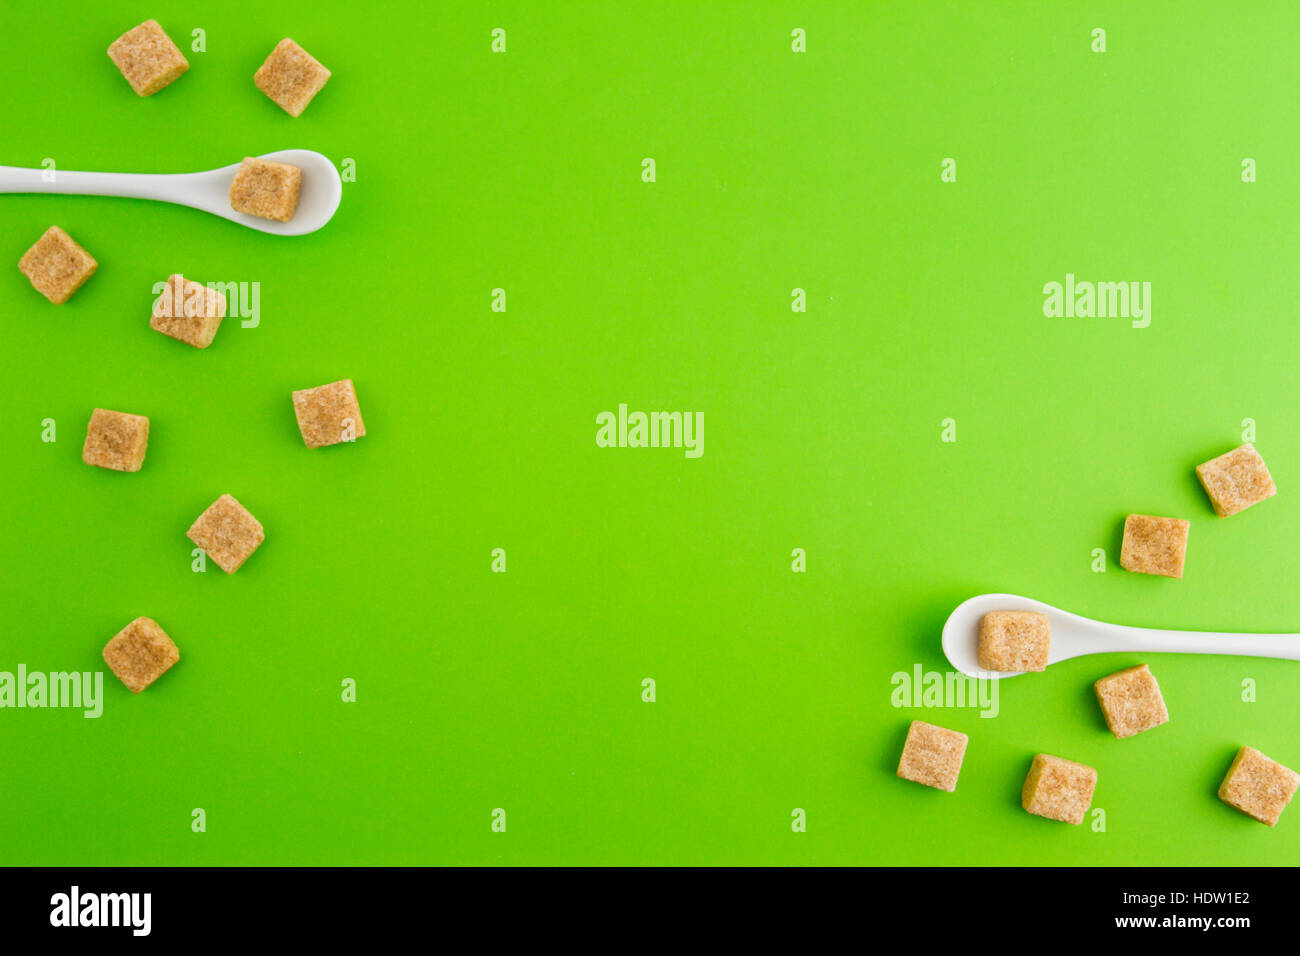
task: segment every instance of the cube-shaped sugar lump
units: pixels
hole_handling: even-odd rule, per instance
[[[1050,624],[1046,615],[1038,612],[1014,611],[993,611],[985,614],[980,623],[978,638],[978,663],[982,670],[1008,672],[1044,671],[1047,667],[1050,649]]]
[[[955,790],[968,741],[966,734],[936,726],[915,719],[910,725],[897,771],[899,777],[934,788],[951,792]]]
[[[106,52],[138,95],[149,96],[169,85],[189,68],[188,62],[157,21],[147,20],[115,40]]]
[[[234,573],[260,545],[265,537],[262,525],[232,495],[224,494],[199,516],[187,532],[187,536],[227,573]]]
[[[180,273],[170,276],[153,307],[150,328],[200,349],[207,348],[214,338],[227,311],[226,297],[220,291],[186,279]]]
[[[1127,571],[1178,578],[1183,576],[1190,523],[1186,520],[1135,514],[1129,514],[1125,520],[1120,563]]]
[[[56,305],[64,304],[97,269],[97,261],[62,229],[52,225],[20,259],[19,268],[28,278],[35,289]]]
[[[299,199],[302,176],[301,169],[294,165],[258,158],[245,158],[235,174],[230,191],[231,206],[235,211],[275,221],[286,222],[292,219]]]
[[[140,470],[146,455],[150,422],[147,416],[137,415],[97,408],[92,413],[82,454],[83,461],[91,465],[124,472],[136,472]]]
[[[112,672],[134,693],[139,693],[181,659],[176,645],[157,623],[148,617],[139,617],[114,636],[103,649],[103,659]]]
[[[1277,489],[1265,463],[1252,444],[1248,443],[1197,466],[1196,473],[1218,516],[1229,517],[1276,494]]]
[[[254,79],[257,87],[292,116],[298,117],[331,76],[331,72],[289,37],[280,41],[256,73]]]
[[[1274,826],[1300,785],[1300,775],[1251,747],[1242,747],[1234,759],[1219,790],[1220,798],[1237,809],[1270,826]]]
[[[1145,663],[1105,676],[1095,682],[1094,689],[1109,728],[1116,738],[1126,738],[1163,724],[1169,720],[1169,715],[1157,681]]]
[[[308,448],[316,448],[351,441],[366,434],[353,383],[350,378],[309,389],[294,391],[292,395],[295,413],[302,437]]]
[[[1082,822],[1090,806],[1097,781],[1097,770],[1086,765],[1047,754],[1039,754],[1034,757],[1022,790],[1022,807],[1030,813],[1050,819],[1077,825]]]

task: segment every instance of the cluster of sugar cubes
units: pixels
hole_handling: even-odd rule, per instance
[[[109,46],[108,55],[135,92],[141,96],[152,96],[172,83],[189,69],[188,61],[156,20],[148,20],[126,32]],[[229,192],[231,208],[240,213],[286,223],[295,215],[302,188],[302,172],[299,167],[262,158],[246,157],[236,170]],[[52,225],[22,257],[18,266],[36,290],[55,304],[65,304],[96,270],[98,262],[63,229]],[[330,77],[332,73],[291,38],[282,39],[253,76],[256,87],[292,116],[299,117]],[[222,300],[218,311],[204,311],[202,321],[181,321],[171,313],[155,314],[153,328],[200,348],[210,344],[226,308]],[[215,298],[204,306],[205,310],[216,310]]]
[[[189,69],[189,64],[177,46],[155,20],[148,20],[125,33],[109,46],[108,55],[139,96],[150,96],[168,86]],[[292,165],[259,158],[245,158],[238,168],[230,189],[231,206],[236,212],[287,223],[295,214],[302,183],[301,169]],[[331,77],[331,72],[290,37],[278,43],[253,76],[256,87],[293,117],[298,118]]]
[[[1045,670],[1049,660],[1051,637],[1049,617],[1039,612],[1005,610],[988,612],[981,620],[978,632],[978,660],[980,668],[992,672],[1020,673]],[[1063,822],[1080,825],[1090,807],[1098,777],[1095,768],[1057,756],[1039,754],[1034,757],[1022,788],[1022,806],[1028,813]],[[1221,800],[1271,827],[1275,824],[1300,785],[1300,775],[1250,747],[1242,747],[1218,790]],[[1107,726],[1116,739],[1126,739],[1169,722],[1170,716],[1157,679],[1145,662],[1102,677],[1094,683],[1094,691]],[[954,792],[969,740],[966,734],[917,720],[911,723],[897,770],[898,777],[945,791]]]
[[[1230,517],[1275,495],[1278,491],[1266,464],[1252,444],[1247,443],[1197,466],[1196,474],[1216,514],[1222,518]],[[1121,566],[1127,571],[1177,578],[1183,578],[1190,523],[1184,519],[1130,513],[1125,520],[1120,559]]]
[[[1025,810],[1036,815],[1073,824],[1081,823],[1089,809],[1097,780],[1097,773],[1093,768],[1055,756],[1039,754],[1034,757],[1022,789],[1022,804]],[[969,740],[966,734],[915,719],[910,724],[897,771],[898,777],[950,793],[955,791]]]
[[[1039,753],[1033,760],[1022,789],[1022,805],[1029,813],[1073,824],[1081,823],[1090,805],[1098,775],[1093,768],[1054,756]],[[910,724],[896,774],[901,778],[947,792],[955,792],[969,740],[966,734],[915,719]]]
[[[221,291],[173,273],[163,284],[151,311],[150,328],[201,350],[211,345],[227,312],[228,303]],[[151,96],[172,83],[190,68],[187,60],[156,20],[148,20],[119,37],[108,49],[109,56],[138,96]],[[294,411],[305,446],[312,449],[351,441],[367,434],[353,383],[346,379],[291,393]],[[96,270],[99,263],[60,227],[52,225],[20,259],[19,268],[35,289],[55,305],[65,304]],[[106,664],[131,692],[140,693],[180,659],[178,646],[154,620],[140,616],[115,635],[102,650]],[[266,538],[261,523],[231,495],[223,494],[195,520],[186,535],[229,575],[238,570]],[[242,213],[284,222],[293,217],[303,184],[299,167],[260,158],[245,158],[236,171],[230,190],[231,207]],[[148,416],[98,408],[91,415],[81,457],[86,464],[121,472],[138,472],[144,464],[151,425]],[[255,86],[291,115],[297,118],[330,78],[330,72],[294,41],[282,39],[255,74]]]
[[[108,55],[138,95],[151,96],[171,84],[189,69],[189,63],[157,21],[147,20],[121,36],[109,46]],[[286,38],[278,43],[254,75],[256,87],[292,116],[299,117],[332,74],[294,40]]]
[[[366,433],[353,381],[346,379],[292,393],[294,411],[305,446],[313,449],[353,441]],[[224,493],[193,522],[186,535],[227,574],[234,574],[266,539],[262,524],[234,497]],[[104,660],[132,692],[139,693],[180,658],[174,642],[150,618],[139,618],[113,638],[104,649]],[[94,409],[89,423],[82,458],[88,464],[123,472],[140,471],[145,458],[149,434],[149,417],[104,409]],[[178,291],[184,287],[180,276],[173,276]]]

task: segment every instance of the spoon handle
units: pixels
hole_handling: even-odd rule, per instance
[[[1117,650],[1140,652],[1167,652],[1254,656],[1293,660],[1300,660],[1300,634],[1238,634],[1150,629],[1111,625]]]
[[[129,197],[187,204],[187,187],[191,174],[147,174],[113,173],[34,169],[0,166],[0,193],[49,193]]]

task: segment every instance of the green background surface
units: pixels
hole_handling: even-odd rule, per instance
[[[1090,683],[1140,657],[1079,658],[1001,687],[999,714],[893,707],[891,674],[944,668],[939,629],[953,606],[975,593],[1008,590],[1121,624],[1212,630],[1299,631],[1296,392],[1299,10],[1293,4],[1121,3],[769,3],[386,5],[383,14],[343,2],[76,4],[29,4],[0,36],[5,164],[149,172],[194,171],[293,146],[357,161],[336,219],[317,235],[279,239],[180,207],[102,197],[0,197],[0,313],[3,341],[0,597],[6,612],[0,670],[98,670],[102,645],[134,616],[154,616],[181,646],[182,662],[139,697],[106,674],[103,717],[67,710],[0,710],[0,862],[11,864],[750,863],[795,864],[1282,864],[1297,860],[1300,818],[1265,828],[1215,799],[1221,776],[1242,743],[1300,767],[1299,664],[1246,658],[1153,656],[1173,721],[1125,742],[1108,735]],[[228,320],[207,352],[150,331],[151,286],[176,270],[202,281],[261,281],[261,326]],[[1106,831],[1049,823],[1018,808],[1022,777],[1039,750],[1097,766]],[[268,539],[236,575],[192,573],[187,527],[206,505],[229,491],[264,523]],[[1231,520],[1216,519],[1192,468],[1239,443],[1245,417],[1282,491]],[[594,416],[619,405],[705,412],[705,453],[597,448]],[[1153,283],[1153,322],[1043,318],[1041,286],[1066,275]],[[114,37],[152,16],[187,50],[191,71],[153,98],[136,98],[103,51]],[[355,444],[309,452],[297,433],[289,391],[352,377],[370,433]],[[1129,510],[1192,520],[1186,578],[1176,582],[1118,569],[1119,528]],[[54,222],[99,258],[99,273],[63,308],[38,296],[12,264]],[[893,775],[908,721],[918,717],[971,734],[958,791],[934,792]],[[334,75],[296,121],[253,87],[252,74],[280,38],[292,35]],[[144,470],[122,475],[80,463],[85,424],[96,405],[151,416]],[[508,30],[508,53],[490,53],[492,28]],[[1107,29],[1108,53],[1090,52],[1092,28]],[[957,159],[958,182],[940,183],[942,158]],[[1242,158],[1258,160],[1259,182],[1241,182]],[[194,27],[207,30],[207,53],[188,52]],[[807,54],[791,53],[791,29],[807,30]],[[490,573],[496,547],[507,549],[508,573]],[[658,182],[641,182],[642,158],[656,159]],[[807,573],[791,573],[794,547],[807,549]],[[791,312],[793,288],[807,289],[807,313]],[[41,442],[42,419],[57,420],[58,442]],[[508,290],[508,312],[489,309],[496,287]],[[940,421],[952,417],[958,442],[940,442]],[[343,679],[357,680],[357,703],[340,701]]]

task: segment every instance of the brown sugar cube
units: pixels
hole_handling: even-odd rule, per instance
[[[304,442],[310,449],[352,441],[366,434],[353,383],[349,378],[340,381],[292,393],[294,409]]]
[[[910,726],[897,771],[898,777],[952,793],[955,789],[968,741],[966,734],[936,726],[915,719]]]
[[[1014,672],[1043,671],[1047,668],[1050,647],[1050,624],[1046,615],[1038,612],[1008,611],[987,612],[981,620],[978,637],[978,662],[981,669],[988,671]]]
[[[169,85],[189,68],[189,64],[176,46],[156,21],[148,20],[116,39],[106,52],[139,96],[149,96]]]
[[[20,259],[19,267],[36,289],[55,305],[65,304],[72,295],[97,269],[98,262],[62,229],[52,225]]]
[[[331,72],[309,54],[291,38],[281,40],[256,73],[254,79],[257,87],[292,116],[298,117],[331,76]]]
[[[179,273],[169,277],[162,292],[154,303],[150,325],[154,330],[200,349],[207,348],[213,340],[226,313],[227,305],[225,296],[219,291],[186,279]]]
[[[1276,494],[1276,487],[1265,463],[1252,444],[1247,443],[1196,467],[1197,476],[1210,499],[1217,515],[1225,518],[1233,515]]]
[[[263,526],[230,494],[224,494],[199,516],[187,532],[187,536],[202,549],[228,574],[236,572],[264,540]]]
[[[124,472],[138,472],[141,468],[146,454],[150,422],[148,417],[97,408],[92,411],[82,455],[83,461],[87,464]]]
[[[1030,813],[1050,819],[1077,825],[1082,822],[1091,803],[1097,779],[1097,771],[1093,768],[1076,762],[1045,754],[1038,754],[1034,758],[1022,790],[1022,807]]]
[[[1270,826],[1274,826],[1300,784],[1300,775],[1251,747],[1242,747],[1235,757],[1219,790],[1220,798],[1237,809]]]
[[[1125,570],[1182,579],[1190,524],[1187,520],[1134,514],[1129,514],[1125,521],[1120,562]]]
[[[129,624],[108,642],[102,653],[105,663],[130,691],[138,694],[180,660],[178,647],[156,622],[147,617],[139,617]]]
[[[1109,728],[1116,738],[1123,739],[1168,722],[1169,715],[1156,679],[1145,663],[1104,677],[1095,682],[1094,689]]]
[[[231,206],[235,211],[276,221],[287,222],[294,216],[300,193],[302,174],[299,167],[270,160],[245,157],[236,173],[230,189]]]

